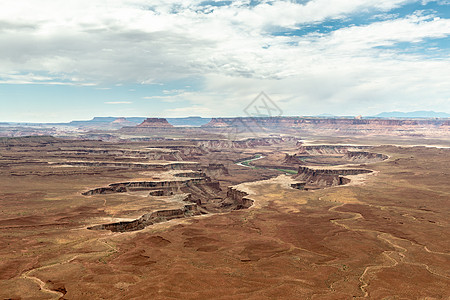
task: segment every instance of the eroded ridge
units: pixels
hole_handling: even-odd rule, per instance
[[[197,215],[231,211],[249,208],[254,204],[254,200],[250,198],[248,193],[234,186],[228,187],[225,195],[219,182],[211,179],[207,174],[230,174],[223,164],[210,164],[197,171],[188,170],[189,167],[199,167],[199,164],[191,164],[187,162],[178,162],[174,164],[170,163],[164,164],[170,166],[183,166],[175,173],[171,174],[172,178],[165,180],[140,180],[116,183],[112,183],[105,187],[95,188],[81,193],[85,196],[103,195],[117,193],[133,193],[146,191],[150,197],[164,197],[183,194],[188,195],[180,202],[188,202],[189,204],[181,203],[179,208],[174,209],[158,210],[145,214],[139,218],[131,221],[124,221],[88,227],[89,229],[102,230],[108,230],[119,232],[139,230],[151,225],[175,219],[190,217]],[[352,180],[347,176],[372,173],[372,170],[357,168],[345,168],[341,166],[320,167],[314,166],[300,166],[285,159],[280,162],[291,169],[298,167],[297,174],[292,176],[291,188],[302,190],[311,190],[348,184]],[[313,152],[315,156],[327,155],[331,152],[344,154],[357,160],[372,158],[384,160],[387,156],[369,152],[350,152],[348,146],[343,147],[337,146],[321,146],[307,149]],[[266,158],[259,154],[243,162],[234,163],[243,167],[251,167],[250,163]],[[275,165],[272,170],[285,171],[279,166]],[[358,148],[354,147],[350,149],[363,149],[364,147]],[[261,168],[270,169],[267,165]],[[294,157],[293,161],[298,162]],[[320,152],[316,153],[319,148]]]
[[[300,166],[298,170],[298,174],[293,177],[299,181],[303,181],[305,185],[305,189],[311,189],[329,187],[348,184],[352,180],[346,177],[346,176],[372,173],[372,170],[364,169],[342,169],[334,168],[336,169],[326,168],[317,168]]]
[[[192,172],[180,172],[172,174],[173,178],[168,180],[160,181],[133,181],[110,184],[106,187],[97,188],[81,193],[85,196],[92,196],[119,193],[130,193],[128,194],[147,192],[149,197],[169,197],[166,200],[172,203],[178,203],[179,208],[172,209],[158,210],[146,214],[135,220],[118,222],[88,227],[88,229],[99,230],[110,230],[114,232],[121,232],[139,230],[151,225],[175,219],[196,216],[196,215],[230,211],[248,208],[253,204],[252,200],[245,197],[248,194],[229,187],[225,195],[221,188],[219,182],[213,180],[204,173],[191,171]],[[213,169],[222,169],[224,165],[214,165]]]
[[[83,195],[88,196],[101,194],[118,193],[122,193],[140,191],[148,191],[161,190],[178,191],[183,188],[196,187],[206,187],[214,189],[220,189],[218,182],[213,182],[210,178],[205,176],[206,177],[195,178],[191,178],[184,180],[173,181],[169,180],[165,181],[134,181],[118,183],[113,183],[106,187],[96,188],[82,193]]]
[[[302,161],[302,164],[319,165],[333,165],[356,164],[367,164],[381,162],[390,158],[385,154],[370,152],[371,146],[339,145],[301,145],[298,151],[293,155],[285,157],[293,161],[298,160]]]
[[[183,208],[166,210],[160,210],[144,215],[138,219],[131,221],[126,221],[107,224],[98,225],[90,227],[87,229],[96,230],[110,230],[113,232],[125,232],[139,230],[143,229],[148,226],[154,224],[168,221],[174,219],[190,217],[201,214],[201,212],[196,204],[186,204]]]

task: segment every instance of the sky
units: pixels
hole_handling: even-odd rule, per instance
[[[206,117],[245,116],[247,106],[263,91],[276,104],[282,115],[301,116],[325,114],[342,115],[373,115],[386,111],[434,110],[450,113],[450,0],[319,0],[275,1],[113,0],[15,0],[0,0],[0,122],[60,122],[89,119],[96,116],[122,116],[165,117],[202,116]]]

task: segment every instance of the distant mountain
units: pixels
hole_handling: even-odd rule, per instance
[[[119,117],[95,117],[91,120],[77,121],[73,121],[67,124],[71,126],[86,127],[106,127],[111,125],[115,127],[121,124],[128,126],[134,126],[139,124],[143,122],[147,118],[143,117],[125,117],[127,118]],[[169,123],[174,126],[179,126],[200,127],[200,126],[208,123],[212,118],[192,117],[185,117],[183,118],[165,118]]]
[[[166,118],[169,123],[175,126],[182,126],[199,127],[210,122],[212,118],[192,117],[186,117],[184,118]]]
[[[373,117],[382,118],[450,118],[450,114],[442,112],[427,111],[423,111],[405,112],[394,111],[392,112],[384,112],[376,115]]]
[[[95,117],[91,120],[75,121],[68,122],[67,125],[81,127],[98,127],[96,126],[105,127],[111,126],[114,127],[120,127],[120,125],[127,126],[133,126],[138,124],[142,122],[147,118],[143,117],[133,117],[129,118],[117,117]]]

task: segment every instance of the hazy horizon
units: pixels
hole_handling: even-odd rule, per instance
[[[141,119],[152,118],[183,119],[190,118],[200,118],[204,119],[221,118],[231,118],[250,117],[254,118],[256,116],[224,116],[220,117],[216,116],[181,116],[175,117],[153,116],[108,116],[95,116],[90,118],[65,120],[61,121],[53,122],[41,121],[37,122],[23,121],[6,121],[0,120],[0,123],[23,124],[29,123],[32,124],[57,124],[59,123],[64,124],[72,122],[76,122],[91,121],[97,118],[112,118],[116,119],[121,118],[130,119],[137,118]],[[386,117],[374,115],[370,116],[362,116],[360,117],[367,118],[416,118],[420,119],[421,118],[426,119],[443,118],[445,119],[450,118],[450,114],[444,112],[424,111],[415,111],[418,112],[426,112],[440,114],[445,114],[445,116],[398,116]],[[340,115],[322,114],[317,115],[289,115],[269,116],[265,116],[267,117],[306,118],[310,117],[315,118],[354,118],[359,116],[347,115]],[[404,114],[413,113],[415,112],[406,112],[395,111],[391,112],[382,112],[385,113],[399,113]],[[259,116],[255,118],[259,117],[265,117],[263,116]]]

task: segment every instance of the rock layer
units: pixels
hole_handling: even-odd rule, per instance
[[[189,204],[180,209],[162,210],[156,211],[149,214],[146,214],[139,218],[133,221],[112,223],[93,226],[87,228],[93,230],[109,230],[113,232],[126,232],[140,230],[150,225],[167,221],[174,219],[181,218],[190,217],[201,214],[196,204]]]
[[[325,187],[336,186],[346,184],[350,182],[350,179],[343,177],[350,175],[355,175],[367,173],[372,173],[372,170],[362,169],[318,169],[300,166],[298,170],[298,174],[294,178],[301,181],[305,182],[305,188],[318,187]]]
[[[175,127],[169,123],[166,119],[162,118],[148,118],[145,120],[140,124],[136,127],[153,128],[170,128]]]

